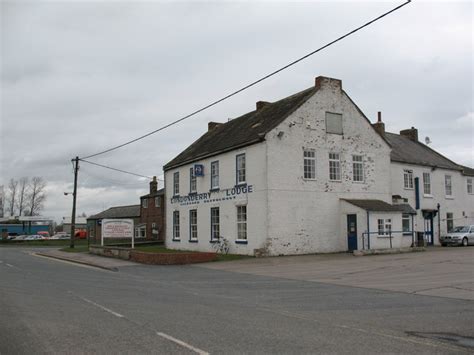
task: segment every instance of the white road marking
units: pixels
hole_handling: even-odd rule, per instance
[[[14,266],[10,264],[6,263],[6,266],[13,268]]]
[[[201,355],[209,355],[209,353],[195,347],[171,336],[161,332],[156,332],[157,335],[162,337],[175,343],[186,348],[195,352]]]
[[[120,314],[109,309],[101,305],[86,298],[81,297],[76,295],[78,297],[82,300],[95,306],[115,316],[120,318],[124,318],[124,315]]]

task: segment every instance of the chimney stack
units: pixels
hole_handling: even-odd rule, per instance
[[[379,110],[378,114],[378,118],[376,123],[372,124],[372,125],[374,128],[379,134],[379,135],[384,136],[385,134],[385,125],[382,121],[382,114]]]
[[[223,123],[215,122],[211,122],[213,121],[209,122],[208,123],[208,132],[221,125]]]
[[[315,78],[315,88],[318,90],[322,88],[324,88],[342,91],[342,81],[338,79],[331,78],[322,76],[319,76]]]
[[[412,127],[409,129],[407,129],[400,131],[400,135],[406,137],[411,140],[415,142],[418,142],[418,131],[416,128]]]
[[[261,109],[270,104],[269,102],[261,101],[257,101],[256,104],[256,109],[257,111]]]
[[[158,185],[157,181],[156,176],[153,176],[153,179],[150,183],[150,194],[155,194],[158,190]]]

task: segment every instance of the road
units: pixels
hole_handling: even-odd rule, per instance
[[[441,354],[472,353],[474,346],[474,303],[469,300],[421,295],[251,274],[193,266],[152,266],[140,265],[120,266],[118,273],[34,256],[25,248],[0,248],[0,354],[89,353],[112,354],[124,353],[187,354],[237,354],[242,353],[265,354],[338,353],[364,354],[393,353],[410,353]]]

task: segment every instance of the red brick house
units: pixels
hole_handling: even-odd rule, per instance
[[[141,202],[140,205],[140,220],[138,225],[136,225],[137,236],[149,240],[156,240],[164,242],[165,238],[164,239],[165,227],[164,229],[165,217],[164,211],[165,207],[164,194],[164,189],[158,190],[158,183],[156,177],[153,177],[153,179],[150,183],[150,190],[149,194],[140,197]]]

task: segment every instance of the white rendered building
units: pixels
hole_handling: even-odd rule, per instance
[[[432,166],[428,163],[423,165],[410,159],[394,158],[404,154],[397,141],[400,136],[402,148],[407,134],[415,134],[412,130],[403,136],[384,133],[382,122],[373,125],[344,91],[340,80],[317,76],[313,87],[273,103],[258,101],[256,110],[222,124],[210,122],[206,133],[165,166],[166,226],[166,246],[172,249],[211,251],[216,240],[222,236],[230,242],[230,253],[253,255],[284,255],[409,246],[417,243],[418,231],[425,231],[423,217],[430,213],[433,220],[435,212],[431,202],[439,203],[438,197],[422,202],[421,207],[416,205],[413,196],[414,186],[406,190],[403,185],[403,170],[413,169],[413,179]],[[455,199],[442,200],[441,212],[445,207],[457,215],[474,213],[471,178],[471,194],[467,192],[469,170],[451,162],[449,166],[440,166],[439,170],[447,168],[452,177]],[[437,192],[438,175],[433,173],[433,197]],[[409,140],[423,149],[430,149],[420,143]],[[450,161],[436,153],[440,160]]]

